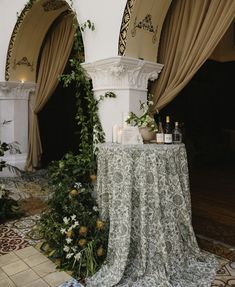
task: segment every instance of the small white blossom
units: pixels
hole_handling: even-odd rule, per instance
[[[69,259],[75,254],[73,253],[68,253],[66,256],[67,259]]]
[[[69,252],[70,248],[69,246],[64,246],[63,250],[67,253]]]
[[[79,222],[77,221],[76,220],[72,226],[72,228],[74,228],[79,225]]]
[[[149,101],[148,103],[149,107],[151,105],[153,105],[153,101]]]
[[[75,252],[77,251],[77,247],[72,247],[70,248],[74,251],[72,252]]]
[[[81,258],[81,252],[80,252],[78,253],[77,253],[74,257],[76,261],[79,261]]]
[[[69,227],[68,231],[71,231],[73,229],[73,225]]]
[[[68,224],[69,223],[69,219],[66,217],[64,217],[63,220],[65,224]]]
[[[74,185],[74,186],[76,189],[80,189],[82,186],[83,185],[79,182],[76,182]]]
[[[67,245],[68,243],[69,245],[72,241],[72,239],[70,238],[66,238]]]
[[[74,213],[71,217],[71,220],[75,220],[76,219],[76,215]]]
[[[97,206],[93,206],[93,210],[97,212],[98,211],[98,207]]]
[[[65,228],[61,228],[60,231],[63,235],[64,234],[66,233],[66,229]]]

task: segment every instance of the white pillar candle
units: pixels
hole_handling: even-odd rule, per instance
[[[118,132],[118,137],[117,141],[118,143],[122,143],[122,128],[119,127]]]
[[[112,141],[113,143],[117,143],[118,141],[118,130],[119,128],[117,124],[115,124],[112,128]]]

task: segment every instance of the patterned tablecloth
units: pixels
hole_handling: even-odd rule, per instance
[[[97,197],[102,219],[110,221],[110,228],[107,261],[95,275],[87,280],[87,286],[92,287],[130,286],[141,287],[210,287],[217,268],[217,260],[211,255],[201,252],[197,244],[191,222],[191,210],[187,159],[185,145],[158,145],[154,144],[138,145],[107,144],[99,144],[98,163]]]

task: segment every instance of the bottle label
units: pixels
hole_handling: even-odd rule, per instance
[[[165,134],[164,137],[164,142],[167,143],[172,143],[172,134]]]
[[[156,142],[159,143],[164,143],[164,134],[162,133],[157,133],[156,136]]]

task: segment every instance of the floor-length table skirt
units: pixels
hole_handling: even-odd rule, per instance
[[[184,145],[133,145],[104,144],[99,145],[98,160],[97,198],[102,219],[109,221],[110,225],[107,260],[98,272],[92,277],[87,280],[87,287],[109,287],[114,286],[131,287],[210,287],[217,268],[217,261],[214,256],[200,251],[192,227],[187,158]]]

